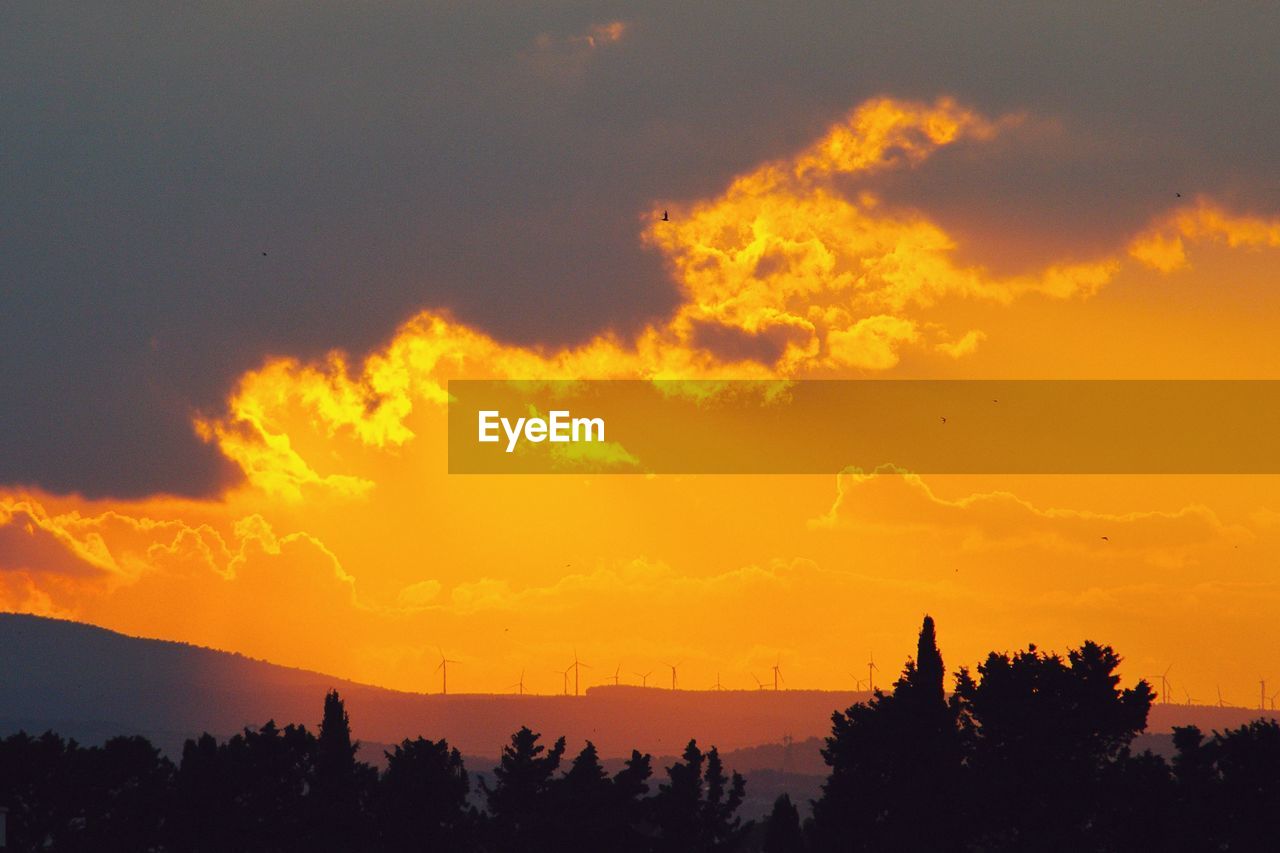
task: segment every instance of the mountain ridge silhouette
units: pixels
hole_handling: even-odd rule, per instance
[[[444,737],[468,755],[495,756],[512,731],[523,725],[579,743],[591,738],[604,758],[627,756],[633,747],[660,755],[677,755],[690,736],[727,752],[740,749],[743,768],[809,773],[815,769],[812,756],[783,759],[782,741],[789,735],[796,745],[829,735],[831,712],[870,698],[867,692],[802,690],[681,691],[633,686],[593,686],[583,696],[487,694],[421,694],[375,686],[215,649],[169,640],[138,638],[87,623],[26,614],[0,613],[0,734],[51,729],[90,744],[120,734],[143,734],[171,755],[180,754],[182,741],[206,731],[221,737],[273,720],[314,726],[320,700],[328,689],[339,689],[349,706],[355,737],[373,744],[393,744],[408,736]],[[1258,716],[1256,709],[1154,704],[1147,731],[1157,733],[1191,722],[1211,730],[1240,725]]]

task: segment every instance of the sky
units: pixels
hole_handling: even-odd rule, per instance
[[[1280,679],[1273,623],[1280,614],[1280,481],[1270,476],[450,477],[446,472],[444,382],[459,378],[1279,378],[1280,177],[1277,9],[1173,3],[999,9],[980,4],[358,3],[115,4],[9,3],[1,11],[0,378],[0,606],[216,647],[401,689],[439,689],[435,666],[443,648],[455,690],[505,690],[527,669],[526,687],[553,693],[576,649],[598,680],[680,664],[682,683],[750,687],[779,661],[791,686],[849,688],[874,654],[886,681],[909,653],[922,613],[934,614],[949,668],[1031,642],[1063,651],[1090,638],[1116,646],[1129,679],[1169,674],[1178,700],[1256,702],[1259,678]]]

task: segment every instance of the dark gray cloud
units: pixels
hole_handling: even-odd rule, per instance
[[[882,190],[980,238],[1008,232],[1068,253],[1102,247],[1165,204],[1171,191],[1219,193],[1246,207],[1276,207],[1280,177],[1277,161],[1280,10],[1261,4],[1038,4],[682,3],[335,2],[81,3],[18,0],[0,6],[0,460],[0,480],[96,494],[208,493],[227,481],[228,469],[190,430],[190,412],[218,404],[237,375],[271,353],[313,355],[335,346],[359,352],[373,346],[416,309],[438,306],[511,341],[572,342],[609,326],[624,333],[669,310],[677,298],[656,256],[638,243],[639,217],[655,203],[714,194],[735,173],[798,148],[860,100],[876,94],[926,98],[949,92],[991,114],[1018,109],[1061,119],[1060,130],[1026,129],[1027,146],[957,147],[916,172],[884,178]],[[573,38],[610,19],[631,23],[623,40],[593,48]]]

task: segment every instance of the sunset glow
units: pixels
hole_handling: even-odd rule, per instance
[[[923,612],[938,619],[949,666],[1030,641],[1060,650],[1090,637],[1117,647],[1127,679],[1156,676],[1172,662],[1191,696],[1252,703],[1259,673],[1274,663],[1273,623],[1280,612],[1280,480],[1267,476],[1130,477],[1050,476],[451,476],[446,473],[445,385],[449,379],[860,378],[1280,378],[1279,211],[1244,208],[1208,193],[1154,188],[1145,218],[1102,249],[1082,236],[1074,252],[996,239],[973,243],[926,208],[901,201],[884,177],[924,169],[950,149],[977,163],[993,145],[1043,145],[1032,127],[1071,127],[1071,118],[1022,110],[992,115],[945,93],[927,102],[885,96],[855,103],[806,145],[750,167],[714,192],[653,197],[651,208],[634,210],[634,240],[658,256],[678,300],[673,310],[633,332],[584,327],[580,344],[520,343],[459,319],[448,303],[421,304],[364,357],[337,349],[320,358],[273,352],[226,389],[224,403],[190,412],[191,429],[233,465],[239,477],[213,497],[88,498],[31,484],[0,487],[0,608],[71,618],[138,635],[182,640],[403,690],[435,691],[438,648],[459,662],[449,672],[451,692],[505,691],[524,669],[530,691],[555,693],[574,650],[593,665],[589,683],[679,660],[684,685],[748,688],[780,658],[790,685],[845,690],[865,660],[904,661]],[[617,21],[534,45],[563,64],[628,45],[630,26]],[[1065,240],[1088,223],[1062,221]]]

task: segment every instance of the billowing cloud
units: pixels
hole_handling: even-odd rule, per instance
[[[1185,285],[1201,256],[1236,261],[1244,297],[1265,297],[1269,284],[1238,260],[1280,246],[1276,221],[1209,191],[1183,203],[1167,193],[1127,216],[1108,244],[1042,252],[1036,241],[987,249],[1028,259],[1013,270],[983,261],[926,201],[907,203],[887,178],[1005,157],[1009,146],[1044,144],[1024,129],[1045,120],[1034,99],[933,97],[937,84],[901,87],[926,99],[838,91],[801,106],[703,94],[689,113],[647,107],[616,125],[599,119],[651,101],[668,71],[645,50],[661,38],[704,43],[649,15],[616,27],[598,15],[559,22],[520,19],[475,61],[443,44],[445,70],[422,75],[433,107],[466,126],[436,130],[417,100],[374,73],[326,89],[351,119],[372,92],[391,91],[381,128],[397,157],[362,149],[361,121],[346,121],[308,158],[265,157],[263,163],[302,163],[286,186],[309,187],[315,162],[343,164],[320,198],[256,188],[249,197],[281,206],[267,221],[223,211],[236,225],[208,246],[191,248],[182,217],[113,217],[108,231],[136,253],[135,231],[160,244],[133,291],[119,268],[22,246],[14,268],[80,276],[128,304],[130,322],[89,324],[101,363],[82,382],[63,341],[46,360],[30,329],[79,325],[0,313],[0,344],[22,354],[0,382],[18,382],[22,400],[74,373],[60,406],[107,436],[99,446],[76,441],[84,424],[53,435],[84,468],[52,478],[63,489],[10,488],[0,494],[0,591],[5,607],[74,616],[145,634],[187,639],[395,686],[421,688],[433,644],[463,659],[476,687],[496,689],[524,662],[551,660],[579,642],[604,658],[685,659],[709,678],[718,662],[745,670],[786,652],[795,682],[835,686],[868,646],[904,657],[922,608],[949,624],[962,661],[1003,642],[1077,643],[1085,634],[1131,649],[1142,660],[1177,651],[1209,667],[1186,633],[1243,620],[1237,639],[1223,639],[1240,673],[1260,660],[1243,638],[1266,630],[1278,592],[1264,572],[1280,552],[1269,494],[1164,503],[1168,482],[1149,483],[1118,509],[1104,492],[1048,502],[1007,487],[945,494],[933,479],[842,476],[832,508],[829,480],[680,478],[450,478],[443,472],[445,382],[452,378],[789,378],[952,373],[976,362],[997,375],[1087,354],[1119,373],[1138,347],[1175,371],[1201,365],[1194,338],[1140,325],[1153,303],[1135,291],[1152,280]],[[152,496],[125,503],[61,494],[84,477],[107,491],[210,490],[213,479],[168,476],[173,423],[240,474],[205,501]],[[18,408],[0,463],[13,480],[35,480],[53,451],[28,456],[49,417]],[[220,127],[210,164],[236,172],[223,191],[234,196],[263,179],[238,134]],[[100,452],[145,415],[130,441],[157,446],[135,479],[118,473],[132,457]],[[474,102],[446,85],[460,65],[512,103]],[[1027,366],[1004,354],[1016,332],[1045,360]],[[1094,332],[1110,311],[1122,314],[1116,335]],[[210,325],[165,313],[169,298]],[[193,279],[190,301],[160,285]],[[1250,304],[1235,322],[1269,318]],[[264,224],[297,221],[271,238]],[[742,130],[783,127],[766,140]],[[310,101],[291,99],[285,120]]]
[[[1001,288],[1048,287],[1045,268],[1062,261],[1059,292],[1090,286],[1079,265],[1106,256],[1182,194],[1220,199],[1226,208],[1276,213],[1274,146],[1280,115],[1270,104],[1277,59],[1267,38],[1277,30],[1276,9],[1255,4],[1205,13],[1185,0],[1163,6],[1158,39],[1144,10],[1092,2],[1061,10],[814,3],[781,16],[763,6],[735,10],[663,0],[628,5],[623,18],[615,4],[416,3],[269,5],[242,0],[156,9],[128,0],[90,19],[62,5],[19,0],[0,11],[6,147],[0,240],[0,397],[7,401],[0,481],[97,495],[218,494],[239,474],[216,447],[191,433],[191,413],[219,406],[239,376],[273,354],[315,360],[334,347],[361,357],[384,343],[389,331],[425,307],[447,307],[460,322],[502,341],[562,350],[611,328],[625,341],[680,307],[687,282],[664,275],[664,264],[698,256],[698,245],[725,251],[724,268],[745,279],[824,260],[786,217],[765,238],[775,253],[758,258],[738,235],[702,233],[669,258],[636,236],[654,209],[706,205],[762,163],[787,163],[852,106],[890,95],[908,103],[946,92],[990,124],[1011,113],[1030,119],[987,140],[969,123],[952,143],[919,126],[889,169],[861,172],[882,213],[849,194],[847,206],[806,195],[806,211],[829,213],[853,229],[837,246],[887,233],[861,230],[868,215],[898,226],[917,246],[900,271],[939,272],[939,284],[893,285],[894,257],[865,271],[875,301],[923,299],[971,286],[975,257],[1000,274]],[[749,321],[700,284],[713,329],[764,328],[756,336],[720,334],[717,351],[746,338],[774,361],[860,319],[812,317],[779,304]],[[785,181],[814,183],[862,166],[830,149]],[[740,197],[773,215],[772,194]],[[933,240],[959,243],[950,257]]]
[[[946,97],[931,103],[878,98],[858,106],[814,141],[786,159],[765,163],[735,178],[723,192],[705,200],[667,204],[668,220],[651,214],[644,224],[643,238],[662,253],[684,299],[671,315],[628,338],[607,331],[578,346],[557,349],[504,342],[440,312],[424,311],[400,327],[390,342],[356,367],[340,352],[313,363],[279,357],[242,377],[225,410],[199,417],[196,430],[239,466],[251,486],[294,501],[318,489],[357,499],[375,486],[370,479],[344,471],[332,453],[332,438],[340,433],[365,448],[399,448],[414,437],[408,422],[416,407],[443,403],[448,378],[744,378],[854,376],[893,369],[913,347],[959,360],[974,353],[987,334],[980,328],[951,329],[937,317],[942,302],[1007,306],[1020,299],[1070,300],[1091,298],[1133,262],[1168,273],[1184,263],[1188,244],[1221,242],[1233,249],[1280,246],[1280,224],[1230,213],[1206,199],[1162,215],[1132,239],[1127,254],[1045,264],[1041,269],[1009,277],[955,260],[956,241],[922,211],[895,208],[859,187],[859,178],[918,166],[951,144],[987,144],[1023,119],[1016,114],[991,119]]]

